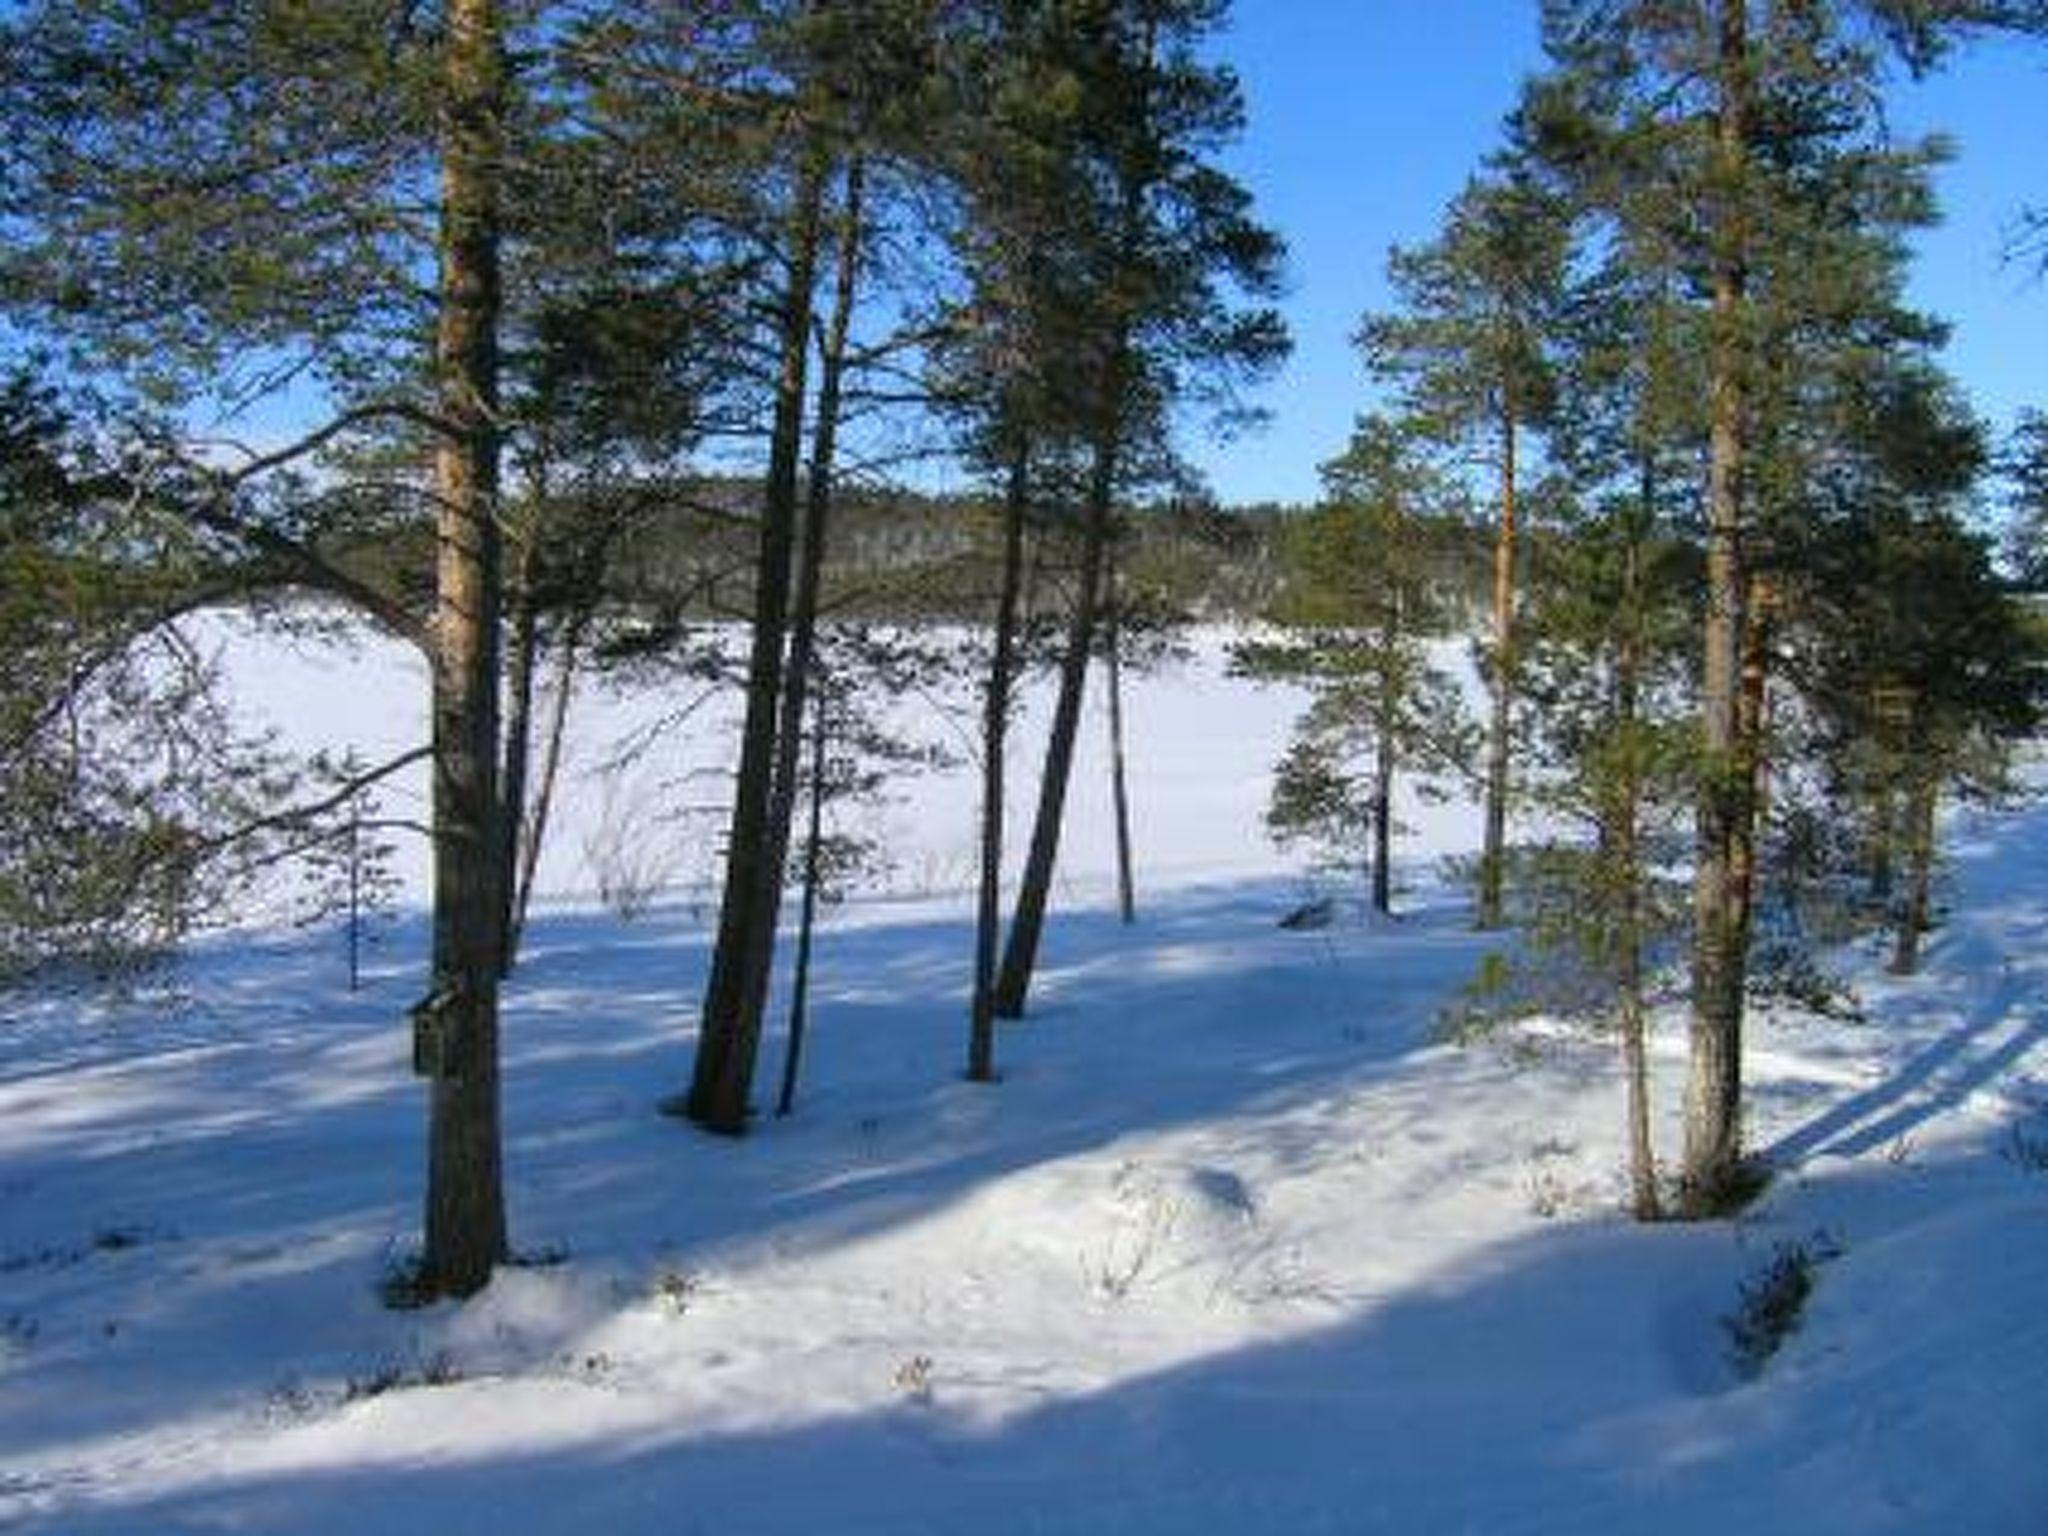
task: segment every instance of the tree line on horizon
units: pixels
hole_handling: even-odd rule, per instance
[[[573,678],[596,657],[737,688],[743,701],[716,932],[691,1071],[665,1107],[723,1135],[750,1124],[786,885],[804,892],[791,1042],[800,1041],[824,795],[848,781],[860,689],[889,691],[932,658],[844,619],[892,556],[833,564],[862,494],[943,473],[978,498],[971,543],[937,558],[938,587],[867,595],[882,612],[973,613],[981,791],[967,1076],[995,1080],[998,1019],[1023,1013],[1045,923],[1088,672],[1103,658],[1112,684],[1147,581],[1189,606],[1211,561],[1146,532],[1199,499],[1175,444],[1192,423],[1232,431],[1288,344],[1275,306],[1283,249],[1221,159],[1243,124],[1238,82],[1212,55],[1224,0],[565,0],[31,1],[0,19],[0,554],[6,573],[1,937],[33,958],[172,933],[257,864],[319,842],[329,818],[411,763],[431,764],[432,950],[428,990],[411,1017],[431,1122],[418,1295],[470,1295],[507,1255],[497,1037]],[[1266,622],[1242,669],[1307,684],[1314,699],[1274,785],[1275,831],[1362,846],[1386,906],[1394,776],[1468,774],[1481,786],[1480,926],[1564,927],[1623,1024],[1639,1214],[1661,1210],[1644,1106],[1643,1026],[1681,822],[1690,817],[1692,1063],[1678,1209],[1725,1210],[1749,1176],[1740,1141],[1740,1029],[1773,834],[1811,794],[1858,807],[1871,886],[1905,886],[1901,960],[1925,927],[1938,795],[1995,780],[2002,747],[2034,724],[2037,656],[1967,515],[1992,448],[1936,357],[1940,326],[1903,301],[1909,232],[1930,217],[1934,145],[1895,145],[1881,125],[1886,60],[1927,68],[1964,32],[2044,25],[2039,6],[1970,0],[1546,0],[1546,64],[1435,239],[1393,257],[1395,304],[1358,336],[1384,402],[1327,469],[1323,504],[1271,520],[1228,598]],[[431,740],[391,761],[293,764],[238,729],[178,620],[227,602],[302,625],[309,590],[419,649],[429,664]],[[1004,755],[1022,668],[1056,679],[1031,828],[1005,920]],[[1429,646],[1476,610],[1488,711],[1469,729]],[[1538,798],[1587,829],[1574,849],[1516,850],[1511,817]],[[2048,432],[2022,430],[2019,503],[2039,514]],[[233,424],[266,409],[294,422],[289,440],[236,444]],[[704,645],[704,615],[738,621],[736,652]],[[1223,517],[1193,513],[1188,538],[1244,539]]]

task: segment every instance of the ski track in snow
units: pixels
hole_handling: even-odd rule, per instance
[[[535,1259],[465,1306],[388,1312],[375,1284],[415,1231],[424,1111],[401,1020],[420,983],[420,923],[398,924],[351,996],[331,932],[230,935],[124,1001],[42,996],[0,1024],[0,1530],[42,1533],[595,1531],[612,1533],[1563,1532],[2040,1533],[2048,1496],[2037,1432],[2048,1396],[2048,894],[2048,811],[1978,817],[1957,830],[1953,911],[1916,979],[1887,978],[1876,948],[1841,955],[1867,1023],[1759,1010],[1750,1044],[1750,1138],[1781,1170],[1764,1201],[1732,1223],[1641,1228],[1622,1220],[1621,1101],[1611,1042],[1569,1025],[1531,1026],[1467,1048],[1432,1043],[1431,1023],[1485,951],[1457,906],[1424,890],[1400,922],[1281,933],[1299,880],[1229,853],[1223,879],[1150,890],[1136,929],[1085,903],[1056,911],[1031,1019],[1001,1035],[997,1088],[961,1082],[968,913],[949,897],[856,903],[824,933],[811,1070],[797,1114],[736,1144],[697,1136],[652,1112],[683,1075],[708,936],[686,903],[631,922],[567,906],[540,915],[505,1009],[507,1162],[515,1242]],[[1803,1325],[1753,1381],[1733,1369],[1721,1320],[1782,1244],[1827,1251]],[[1683,1022],[1661,1018],[1654,1044],[1660,1150],[1676,1150]],[[1152,824],[1161,842],[1215,797],[1192,793]]]

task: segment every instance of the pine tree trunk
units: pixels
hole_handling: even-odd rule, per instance
[[[1746,220],[1734,202],[1746,172],[1750,130],[1749,47],[1746,0],[1721,0],[1718,13],[1719,75],[1716,156],[1727,199],[1714,213],[1716,247],[1711,276],[1713,332],[1710,351],[1707,537],[1707,605],[1703,636],[1701,727],[1702,772],[1698,811],[1689,1075],[1686,1098],[1682,1202],[1687,1214],[1700,1218],[1723,1210],[1740,1181],[1741,1049],[1744,977],[1736,852],[1749,819],[1740,733],[1740,653],[1745,593],[1743,475],[1747,449],[1746,314],[1748,277]]]
[[[970,1032],[967,1077],[974,1082],[993,1082],[996,1075],[994,1060],[995,985],[1000,923],[1000,893],[1005,803],[1005,751],[1015,660],[1016,631],[1023,572],[1025,513],[1029,496],[1029,447],[1021,440],[1012,451],[1004,500],[1002,567],[989,674],[984,703],[978,881],[974,984],[970,1005]]]
[[[823,819],[828,732],[825,703],[821,698],[812,704],[812,757],[808,799],[808,822],[803,866],[801,907],[792,980],[786,1054],[776,1113],[781,1118],[793,1110],[808,1025],[808,1003],[814,934],[821,882]]]
[[[1914,974],[1919,968],[1921,939],[1931,925],[1931,895],[1938,802],[1938,776],[1926,763],[1915,766],[1908,805],[1908,897],[1898,925],[1890,971],[1900,975]]]
[[[748,970],[772,845],[770,816],[799,500],[799,476],[810,334],[826,167],[821,153],[805,154],[790,210],[788,270],[778,323],[779,372],[758,549],[747,701],[729,830],[718,939],[711,963],[690,1090],[684,1100],[664,1103],[714,1133],[737,1135],[745,1131],[759,1028],[749,1033],[743,1016]]]
[[[1631,743],[1601,839],[1609,845],[1612,877],[1620,895],[1615,958],[1630,1165],[1631,1211],[1638,1221],[1656,1221],[1661,1214],[1652,1132],[1647,1053],[1647,1013],[1644,994],[1644,872],[1641,855],[1642,785],[1633,738],[1639,725],[1642,655],[1638,544],[1632,541],[1627,552],[1625,570],[1626,627],[1616,660],[1615,721]],[[1646,472],[1645,511],[1654,505]]]
[[[503,872],[501,890],[505,905],[500,976],[509,977],[517,963],[519,870],[526,829],[526,801],[531,751],[532,720],[540,629],[534,566],[534,540],[537,535],[537,516],[516,562],[506,634],[506,716],[504,728],[500,829]],[[536,498],[537,506],[546,493],[540,490]]]
[[[1388,735],[1383,729],[1378,740],[1372,804],[1372,856],[1371,907],[1380,916],[1391,916],[1391,890],[1392,802],[1396,768],[1394,748]]]
[[[805,491],[795,588],[791,602],[790,634],[775,741],[775,758],[768,815],[767,853],[760,868],[741,993],[739,1035],[750,1055],[758,1046],[770,984],[800,773],[806,708],[814,668],[823,566],[834,493],[834,472],[847,344],[858,289],[864,167],[857,157],[847,164],[833,305],[824,337]],[[753,1063],[742,1064],[749,1080]]]
[[[1107,572],[1106,632],[1108,716],[1111,756],[1111,770],[1120,917],[1125,925],[1135,924],[1136,916],[1130,811],[1126,767],[1121,655],[1122,619],[1118,572],[1112,555]]]
[[[541,770],[520,843],[515,895],[511,910],[506,946],[516,954],[524,929],[551,814],[566,738],[566,726],[583,635],[591,617],[588,610],[579,607],[570,617],[558,641]]]
[[[433,698],[433,993],[418,1015],[424,1037],[418,1056],[431,1070],[428,1180],[420,1284],[424,1293],[466,1296],[482,1288],[508,1250],[501,1170],[498,1039],[498,988],[504,914],[498,790],[501,571],[498,529],[498,331],[501,311],[499,186],[507,92],[501,16],[496,0],[452,0],[446,16],[439,295],[435,361],[440,414],[450,426],[433,451],[437,544]]]
[[[1730,864],[1736,897],[1736,952],[1745,972],[1754,922],[1759,876],[1759,835],[1768,817],[1769,777],[1769,684],[1776,598],[1774,586],[1767,577],[1751,574],[1745,599],[1738,720],[1738,763],[1741,776],[1744,812],[1732,835]]]
[[[1024,1013],[1050,895],[1080,719],[1085,681],[1091,657],[1119,451],[1118,432],[1114,425],[1101,434],[1095,448],[1084,514],[1084,539],[1077,594],[1064,654],[1032,836],[995,991],[995,1011],[1000,1018],[1019,1018]]]
[[[1493,583],[1493,636],[1483,840],[1476,922],[1479,929],[1495,929],[1502,923],[1505,864],[1506,814],[1511,744],[1510,738],[1514,684],[1514,578],[1518,529],[1517,480],[1518,421],[1511,395],[1503,403],[1501,500],[1494,554]]]
[[[1895,878],[1894,866],[1897,812],[1895,787],[1891,781],[1892,770],[1888,762],[1884,770],[1885,778],[1871,793],[1869,805],[1869,819],[1866,835],[1866,851],[1869,900],[1880,909],[1888,909],[1892,900]]]

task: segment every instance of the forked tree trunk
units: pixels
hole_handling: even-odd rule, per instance
[[[768,815],[767,854],[760,868],[740,1001],[740,1038],[758,1043],[770,985],[800,773],[806,708],[814,668],[822,577],[833,500],[836,450],[847,344],[859,280],[864,167],[857,157],[847,164],[833,303],[823,343],[801,526],[796,581],[791,603],[790,636],[775,738],[775,758]]]
[[[750,951],[760,919],[762,882],[773,850],[770,815],[799,499],[798,484],[813,303],[826,166],[821,152],[805,153],[790,208],[788,269],[778,322],[779,369],[758,549],[747,699],[728,838],[719,930],[708,979],[691,1085],[684,1099],[665,1101],[664,1110],[683,1113],[707,1130],[732,1136],[744,1133],[758,1041],[758,1014],[750,1031],[744,1009]]]
[[[1002,563],[989,675],[984,699],[979,854],[974,979],[971,1000],[967,1078],[977,1082],[994,1082],[995,986],[1000,924],[1000,895],[1005,805],[1005,749],[1015,666],[1016,631],[1023,573],[1025,513],[1030,493],[1030,447],[1020,439],[1011,452],[1003,506]]]
[[[1126,765],[1121,656],[1122,616],[1118,570],[1112,553],[1108,564],[1106,618],[1107,701],[1111,764],[1111,779],[1118,880],[1120,921],[1127,925],[1136,923],[1136,914],[1131,824]]]
[[[1689,1074],[1686,1098],[1682,1196],[1685,1213],[1702,1218],[1723,1210],[1739,1185],[1741,1157],[1741,1066],[1744,978],[1738,851],[1749,823],[1748,785],[1740,736],[1740,649],[1744,626],[1744,467],[1747,448],[1747,227],[1736,200],[1747,171],[1751,102],[1747,0],[1717,0],[1718,106],[1715,123],[1717,168],[1728,190],[1713,216],[1715,250],[1712,264],[1706,575],[1707,595],[1701,680],[1701,786],[1698,805]]]
[[[515,959],[527,920],[539,862],[548,829],[566,741],[566,727],[584,635],[592,615],[580,606],[569,618],[557,642],[542,763],[531,806],[525,812],[516,873],[516,885],[506,943]]]
[[[1483,838],[1476,922],[1481,929],[1495,929],[1503,922],[1507,804],[1511,746],[1510,737],[1515,676],[1514,599],[1518,525],[1517,482],[1518,421],[1512,394],[1504,400],[1502,412],[1502,471],[1493,570],[1493,636]]]
[[[1023,1015],[1036,962],[1055,868],[1088,668],[1091,660],[1119,450],[1118,431],[1110,426],[1096,444],[1084,512],[1083,549],[1074,608],[1066,643],[1032,836],[995,991],[995,1010],[998,1017],[1017,1018]]]
[[[495,0],[450,0],[444,45],[439,302],[435,355],[439,412],[447,425],[433,452],[437,547],[433,682],[433,990],[416,1015],[416,1063],[430,1075],[429,1160],[420,1284],[425,1293],[466,1296],[482,1288],[507,1251],[500,1148],[498,989],[504,915],[498,787],[501,569],[498,527],[498,331],[501,309],[499,188],[507,85],[502,18]]]

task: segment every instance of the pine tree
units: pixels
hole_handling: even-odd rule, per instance
[[[524,140],[541,119],[526,109],[545,95],[547,24],[521,11],[529,69],[513,82],[507,16],[495,0],[450,0],[427,26],[412,5],[363,0],[325,6],[143,7],[93,0],[16,8],[5,23],[10,72],[0,103],[15,153],[5,285],[13,322],[62,346],[71,365],[126,402],[162,401],[189,411],[236,406],[296,379],[332,414],[298,441],[224,470],[179,451],[175,471],[192,487],[182,511],[197,528],[349,603],[427,650],[432,672],[435,940],[429,996],[416,1012],[416,1060],[432,1079],[422,1288],[464,1295],[481,1287],[507,1248],[499,1154],[496,1014],[506,906],[500,772],[502,345],[508,317],[507,231],[526,227],[509,168],[543,163]],[[338,454],[374,440],[413,497],[409,514],[434,527],[432,616],[334,558],[320,538],[368,510]],[[521,181],[522,204],[546,203],[538,188]],[[321,474],[292,473],[324,458]]]
[[[1545,343],[1563,283],[1567,230],[1560,200],[1513,155],[1503,155],[1452,202],[1440,237],[1427,247],[1393,252],[1388,270],[1400,308],[1366,320],[1358,337],[1374,373],[1402,383],[1404,413],[1450,447],[1478,440],[1493,467],[1496,516],[1485,676],[1491,707],[1487,725],[1477,925],[1489,929],[1502,921],[1517,652],[1515,640],[1524,469],[1529,435],[1542,427],[1552,408],[1554,391]]]
[[[1325,467],[1326,501],[1291,525],[1284,538],[1282,592],[1272,614],[1282,637],[1239,646],[1235,665],[1248,676],[1307,687],[1312,697],[1276,774],[1267,822],[1277,839],[1334,851],[1340,865],[1360,861],[1370,872],[1370,906],[1385,915],[1392,906],[1393,800],[1398,776],[1413,776],[1427,788],[1464,772],[1471,743],[1456,682],[1430,661],[1429,643],[1445,634],[1452,608],[1441,572],[1447,493],[1404,433],[1381,417],[1361,420],[1346,454]]]
[[[1766,559],[1783,517],[1793,514],[1799,462],[1811,448],[1808,365],[1853,363],[1873,314],[1882,329],[1895,317],[1902,229],[1927,216],[1926,146],[1892,147],[1877,121],[1879,46],[1888,38],[1924,61],[1959,22],[1984,19],[1987,8],[1963,5],[1776,5],[1744,0],[1610,6],[1552,0],[1544,9],[1545,42],[1558,66],[1541,131],[1553,163],[1565,163],[1598,204],[1617,240],[1637,254],[1668,263],[1702,295],[1706,469],[1701,518],[1706,587],[1701,637],[1698,833],[1684,1203],[1693,1215],[1722,1210],[1745,1186],[1740,1147],[1742,1016],[1765,768],[1776,573]]]
[[[1199,61],[1197,45],[1222,17],[1215,0],[1103,0],[1082,5],[1047,37],[1078,88],[1080,175],[1071,183],[1089,196],[1074,206],[1062,235],[1078,305],[1078,377],[1083,379],[1080,564],[1028,853],[993,995],[996,1015],[1021,1017],[1036,962],[1058,849],[1087,668],[1093,654],[1113,507],[1164,451],[1170,409],[1204,393],[1229,405],[1236,385],[1273,365],[1286,347],[1278,316],[1260,303],[1274,291],[1281,250],[1278,240],[1251,218],[1249,195],[1202,155],[1239,128],[1243,110],[1234,76]]]

